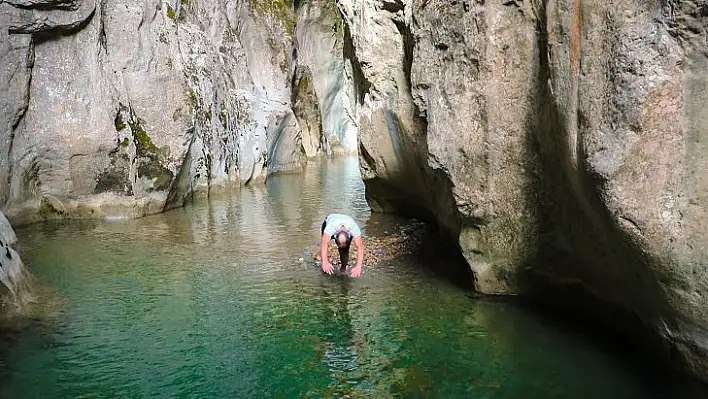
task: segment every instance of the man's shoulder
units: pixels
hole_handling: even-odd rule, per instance
[[[353,217],[349,216],[350,215],[335,213],[333,213],[328,215],[325,219],[326,225],[333,225],[337,226],[342,225],[346,226],[349,230],[354,230],[360,234],[360,227]]]
[[[345,214],[334,213],[330,213],[326,218],[327,221],[333,220],[336,221],[346,221],[352,223],[356,223],[353,218]]]

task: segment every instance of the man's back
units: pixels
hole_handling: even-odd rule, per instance
[[[343,226],[352,233],[352,237],[356,237],[361,236],[361,231],[357,223],[350,216],[342,214],[333,213],[328,215],[325,219],[325,225],[324,232],[330,235],[334,234],[337,229],[341,226]]]

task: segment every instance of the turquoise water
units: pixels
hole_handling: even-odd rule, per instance
[[[300,261],[317,242],[321,221],[328,212],[345,212],[360,220],[366,235],[384,234],[402,221],[368,212],[355,159],[343,159],[299,174],[273,177],[265,186],[249,187],[186,208],[138,220],[114,222],[79,222],[36,225],[18,231],[23,257],[33,272],[57,292],[56,316],[39,322],[9,337],[0,351],[0,398],[212,398],[366,397],[371,398],[684,398],[677,382],[571,329],[565,328],[522,308],[505,303],[473,299],[466,290],[428,271],[420,259],[365,268],[361,279],[323,276],[310,262]]]

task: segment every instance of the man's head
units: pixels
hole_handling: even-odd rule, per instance
[[[351,240],[351,238],[347,232],[345,231],[338,231],[337,233],[336,231],[334,238],[338,248],[343,249],[348,248]]]

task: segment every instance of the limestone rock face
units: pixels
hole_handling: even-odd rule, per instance
[[[542,253],[549,257],[566,259],[563,263],[540,262],[542,273],[554,275],[564,274],[583,283],[601,298],[623,305],[675,346],[684,364],[708,380],[708,273],[708,251],[704,243],[708,226],[704,217],[708,193],[705,147],[708,136],[708,124],[699,115],[707,100],[706,3],[697,1],[654,3],[633,2],[611,6],[598,1],[577,1],[570,2],[549,2],[545,11],[546,39],[542,54],[547,58],[541,64],[547,83],[540,101],[546,105],[537,125],[546,185]],[[550,189],[562,183],[563,192]]]
[[[650,334],[668,344],[678,362],[708,381],[708,251],[706,245],[707,155],[708,125],[701,116],[708,86],[705,1],[612,3],[590,0],[478,2],[342,0],[341,7],[345,20],[345,55],[351,64],[356,93],[356,121],[359,131],[361,169],[367,188],[367,199],[374,210],[427,216],[437,221],[457,241],[474,274],[478,290],[489,293],[534,293],[552,296],[573,285],[598,300],[637,318]],[[556,295],[555,302],[574,303]]]
[[[310,127],[303,130],[303,143],[307,143],[304,147],[308,157],[320,154],[340,155],[357,153],[357,132],[354,111],[353,85],[350,67],[343,56],[344,46],[344,24],[335,0],[310,0],[299,2],[296,10],[297,16],[297,24],[295,30],[295,55],[297,68],[302,71],[297,78],[301,86],[300,109],[304,111],[307,101],[314,102],[319,118],[319,122],[312,116],[304,115],[298,118]],[[318,123],[322,123],[320,131],[314,128]],[[300,80],[300,75],[306,80]],[[314,99],[309,93],[314,93]]]
[[[193,196],[229,184],[244,184],[264,180],[269,173],[302,168],[301,130],[291,108],[292,40],[295,18],[292,4],[265,1],[201,2],[183,1],[14,0],[0,3],[0,25],[10,27],[0,31],[0,89],[9,94],[0,99],[0,182],[0,207],[14,224],[50,218],[79,217],[136,217],[180,205]]]
[[[313,78],[309,68],[305,65],[297,65],[294,78],[293,97],[293,108],[294,114],[299,122],[301,129],[302,135],[301,139],[303,150],[309,159],[326,152],[326,142],[323,132],[321,115],[319,111],[319,102],[313,84]]]

